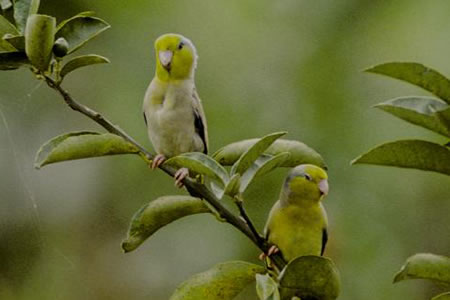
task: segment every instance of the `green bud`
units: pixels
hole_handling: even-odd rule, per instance
[[[66,39],[62,37],[59,37],[55,42],[53,48],[53,53],[54,53],[56,57],[63,57],[67,54],[69,47],[69,45]]]

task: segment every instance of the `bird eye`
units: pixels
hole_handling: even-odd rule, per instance
[[[178,50],[181,50],[183,48],[184,44],[183,42],[180,42],[178,46]]]
[[[304,176],[309,182],[310,180],[311,182],[312,178],[309,174],[305,173]]]

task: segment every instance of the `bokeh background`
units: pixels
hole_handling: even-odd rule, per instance
[[[64,85],[77,99],[103,113],[150,149],[141,112],[142,97],[154,71],[153,40],[163,33],[178,32],[192,39],[200,55],[196,79],[197,87],[207,114],[212,151],[228,143],[281,130],[289,131],[287,138],[301,140],[321,152],[329,166],[331,192],[325,203],[330,219],[330,240],[326,254],[335,261],[341,273],[343,286],[340,299],[426,299],[440,290],[425,282],[411,281],[392,285],[392,277],[408,256],[420,251],[450,255],[450,193],[448,177],[428,172],[373,166],[349,166],[352,159],[379,143],[400,138],[421,138],[444,143],[440,136],[396,119],[371,107],[375,104],[397,96],[427,93],[405,83],[361,72],[368,66],[387,61],[415,61],[425,63],[450,76],[449,1],[373,1],[369,0],[315,1],[284,0],[220,1],[193,0],[173,1],[42,0],[40,12],[57,16],[59,21],[82,11],[93,10],[113,26],[78,53],[95,53],[110,57],[112,64],[84,69],[70,75]],[[0,299],[168,299],[177,285],[191,275],[205,270],[217,263],[236,259],[256,262],[259,252],[249,240],[230,226],[217,222],[212,216],[194,216],[180,220],[161,230],[134,252],[122,254],[120,246],[132,214],[144,204],[161,195],[185,193],[174,188],[172,180],[162,172],[152,171],[136,156],[122,156],[67,162],[35,170],[33,166],[34,155],[42,143],[63,132],[81,130],[103,130],[90,120],[66,107],[58,95],[25,70],[0,73]],[[281,169],[255,182],[246,195],[248,211],[261,231],[268,212],[277,197],[286,169]],[[256,299],[252,287],[241,299]]]

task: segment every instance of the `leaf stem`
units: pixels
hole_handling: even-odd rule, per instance
[[[237,201],[242,219],[234,215],[233,213],[220,203],[219,199],[204,185],[188,177],[184,179],[183,183],[191,194],[202,198],[210,204],[218,213],[225,220],[244,234],[260,249],[266,254],[270,246],[265,240],[257,231],[253,225],[242,204],[242,199]],[[109,132],[120,136],[130,143],[137,147],[139,151],[139,155],[148,163],[154,158],[154,155],[148,151],[122,129],[94,110],[76,101],[66,90],[62,88],[60,84],[47,75],[42,75],[49,87],[57,91],[63,98],[65,102],[70,108],[83,114],[104,128]],[[286,264],[281,255],[275,255],[271,257],[277,267],[281,270]],[[173,177],[177,169],[172,167],[161,165],[160,169]]]
[[[264,239],[258,232],[253,224],[253,223],[247,213],[243,205],[243,202],[242,195],[236,195],[235,198],[235,202],[239,210],[241,218],[243,219],[249,228],[252,232],[254,236],[258,239],[258,243],[263,243]]]

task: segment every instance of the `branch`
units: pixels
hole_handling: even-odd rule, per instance
[[[220,216],[244,234],[261,250],[266,254],[270,246],[259,234],[250,219],[246,213],[242,205],[242,199],[237,201],[240,212],[243,219],[236,216],[220,203],[219,199],[205,186],[190,178],[185,178],[183,182],[188,191],[205,200],[217,211]],[[153,154],[149,152],[122,129],[107,119],[99,113],[78,102],[65,90],[55,81],[50,77],[44,75],[44,79],[49,87],[57,91],[63,98],[66,103],[70,108],[83,114],[104,128],[109,132],[120,136],[130,143],[136,146],[139,150],[139,155],[148,162],[154,158]],[[286,264],[281,255],[277,254],[270,257],[277,267],[281,270]],[[176,171],[174,168],[162,165],[158,167],[168,174],[173,177]]]
[[[247,213],[243,205],[243,200],[241,195],[239,195],[235,197],[235,202],[238,207],[240,214],[241,217],[247,225],[252,232],[252,233],[256,238],[258,240],[258,244],[259,244],[263,243],[264,239],[258,232],[253,224],[253,223]]]

